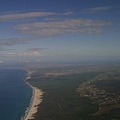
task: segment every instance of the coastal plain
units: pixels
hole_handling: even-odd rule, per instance
[[[73,65],[65,64],[63,65],[54,65],[42,66],[38,65],[30,66],[29,69],[30,71],[34,71],[31,75],[31,77],[27,82],[34,87],[41,90],[45,94],[42,94],[42,102],[40,97],[39,99],[39,103],[37,109],[37,110],[30,119],[31,120],[85,120],[114,120],[119,120],[120,118],[120,112],[119,114],[120,106],[120,102],[119,104],[120,93],[119,92],[120,84],[117,83],[120,82],[120,65],[84,65],[78,64],[80,65]],[[92,93],[87,91],[92,91],[91,85],[95,88]],[[117,90],[112,93],[112,88],[117,89]],[[103,96],[105,97],[104,98],[102,102],[100,102]],[[35,104],[32,108],[36,107]],[[111,97],[114,93],[114,98],[113,96]],[[101,107],[102,105],[102,111],[101,109],[100,111]],[[103,77],[98,77],[98,76],[102,76]],[[91,82],[90,86],[88,83],[90,83]],[[90,95],[93,94],[94,96]],[[102,104],[105,103],[107,104]],[[107,108],[105,107],[108,106]],[[117,84],[117,88],[116,87]]]

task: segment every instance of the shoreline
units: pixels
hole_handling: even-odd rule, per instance
[[[34,87],[27,82],[27,79],[28,81],[31,77],[31,74],[34,72],[27,70],[28,72],[27,76],[25,80],[26,84],[29,85],[32,89],[32,95],[29,107],[26,109],[25,116],[24,115],[23,120],[35,119],[33,118],[35,118],[34,115],[36,112],[37,114],[38,106],[42,101],[42,97],[43,93],[41,89],[39,89],[36,87]]]

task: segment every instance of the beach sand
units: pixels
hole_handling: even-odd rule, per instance
[[[25,120],[34,119],[34,114],[37,113],[38,106],[42,101],[42,97],[43,93],[42,90],[32,86],[27,82],[27,83],[33,90],[33,94],[29,109],[28,110],[28,111],[24,119]],[[29,72],[28,75],[27,79],[26,77],[27,80],[31,78],[31,76],[32,72]]]

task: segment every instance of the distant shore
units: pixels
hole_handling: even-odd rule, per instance
[[[28,81],[31,77],[31,74],[34,72],[27,70],[28,72],[26,80],[26,82],[33,90],[33,94],[31,100],[30,105],[26,112],[26,115],[24,116],[24,120],[34,119],[34,114],[37,113],[38,106],[42,101],[42,97],[43,93],[42,90],[35,87],[34,87],[27,82],[27,79]]]

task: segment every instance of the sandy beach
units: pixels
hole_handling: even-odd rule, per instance
[[[43,93],[42,90],[32,86],[27,82],[26,82],[33,90],[33,95],[31,101],[30,106],[27,113],[26,112],[26,117],[25,115],[24,120],[34,119],[34,114],[37,113],[38,106],[42,101],[42,97]],[[27,80],[31,78],[31,76],[32,72],[30,72],[32,71],[28,72],[28,77],[25,79]]]

